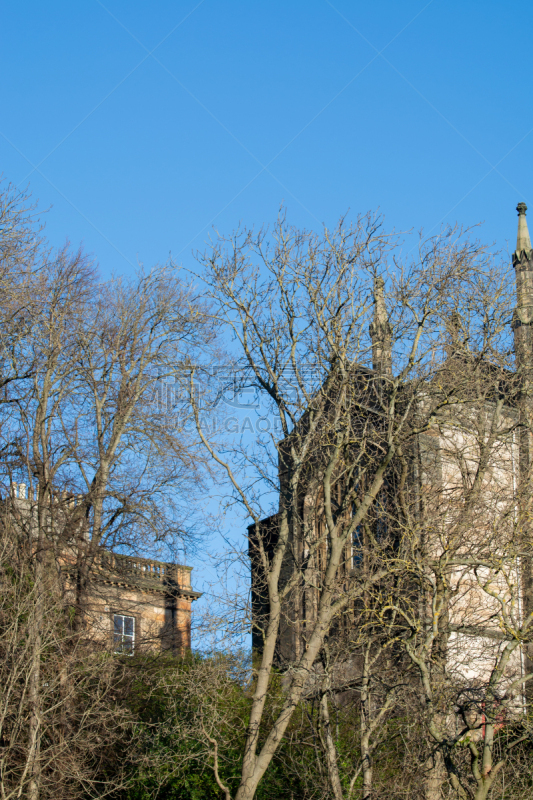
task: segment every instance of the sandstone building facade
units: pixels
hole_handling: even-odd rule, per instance
[[[193,590],[191,584],[191,567],[179,564],[166,563],[154,559],[117,554],[101,547],[92,553],[89,542],[82,537],[60,543],[52,536],[46,556],[51,571],[58,576],[58,587],[66,604],[74,606],[76,595],[77,565],[85,557],[89,566],[87,590],[84,603],[84,613],[89,635],[98,643],[120,654],[130,655],[144,651],[168,651],[178,656],[184,654],[191,646],[191,623],[192,603],[202,595]],[[35,515],[35,504],[28,495],[26,484],[13,483],[11,494],[12,510],[27,531],[31,531],[31,520]],[[63,521],[66,513],[75,509],[76,499],[62,495],[55,505],[55,518]]]
[[[496,368],[488,361],[472,365],[472,375],[486,385],[472,402],[469,366],[456,342],[456,320],[450,317],[448,354],[430,390],[456,398],[453,413],[443,409],[424,430],[414,436],[405,460],[409,463],[404,484],[415,516],[425,502],[424,532],[417,531],[426,550],[426,564],[442,558],[482,463],[483,473],[476,500],[460,530],[462,541],[454,543],[456,563],[447,565],[446,657],[448,670],[475,684],[487,680],[499,654],[533,609],[533,577],[531,555],[530,506],[533,457],[533,252],[526,221],[526,205],[519,203],[517,247],[513,255],[517,302],[512,322],[516,370]],[[310,458],[299,482],[280,582],[284,603],[277,644],[277,661],[283,669],[299,662],[315,629],[329,546],[325,522],[319,458]],[[370,329],[373,369],[355,367],[351,383],[357,388],[355,429],[365,430],[365,447],[379,449],[384,406],[381,401],[393,379],[392,338],[384,296],[384,283],[378,276],[374,290],[374,316]],[[259,555],[258,536],[269,560],[273,558],[280,535],[280,520],[284,505],[286,475],[291,472],[290,438],[279,449],[280,512],[248,528],[252,569],[253,648],[261,652],[270,617],[267,583]],[[375,541],[386,534],[393,543],[395,520],[399,515],[402,476],[392,461],[383,491],[376,497],[369,524]],[[372,560],[371,538],[362,526],[345,546],[334,589],[339,597],[364,576],[366,559]],[[527,635],[506,666],[506,679],[520,687],[520,678],[533,671],[533,657]],[[350,604],[335,623],[336,631],[350,626]],[[424,390],[419,388],[413,408],[424,409]],[[432,612],[419,597],[420,619]],[[490,440],[490,463],[483,463],[485,443]],[[303,412],[300,424],[304,428],[312,408]],[[406,533],[398,522],[398,540]],[[507,630],[501,619],[510,614]],[[332,426],[328,447],[336,434]],[[461,391],[466,401],[461,408]]]

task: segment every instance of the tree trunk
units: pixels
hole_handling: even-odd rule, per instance
[[[488,795],[491,787],[491,783],[487,783],[483,782],[484,783],[479,783],[474,796],[474,800],[487,800]]]
[[[360,699],[361,703],[360,729],[361,737],[360,751],[362,767],[363,781],[363,787],[362,800],[370,800],[372,796],[372,762],[370,748],[370,730],[371,710],[369,649],[367,647],[364,657]]]
[[[427,759],[425,766],[424,787],[424,800],[442,800],[442,789],[445,779],[445,773],[442,755],[438,749]]]
[[[363,785],[362,800],[371,800],[373,787],[373,772],[371,755],[369,743],[369,734],[365,734],[361,740],[362,773],[363,777]]]
[[[329,712],[328,694],[324,691],[320,704],[320,716],[325,735],[326,756],[329,780],[335,800],[343,800],[343,793],[339,775],[335,743],[331,731]]]
[[[35,556],[35,584],[34,588],[35,596],[35,602],[30,630],[30,635],[32,639],[31,662],[28,694],[29,700],[29,744],[27,760],[29,767],[30,779],[28,789],[28,800],[39,800],[40,792],[40,747],[41,725],[41,680],[40,669],[42,642],[43,611],[42,607],[43,595],[43,559],[42,548],[38,547],[38,551]]]

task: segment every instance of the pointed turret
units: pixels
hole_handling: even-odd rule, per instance
[[[445,322],[448,341],[446,345],[446,350],[448,358],[452,358],[460,354],[464,347],[462,340],[462,319],[460,315],[457,311],[453,311]]]
[[[518,542],[522,538],[523,544],[519,547],[526,555],[519,560],[520,564],[519,568],[523,595],[523,615],[526,619],[533,611],[533,562],[530,554],[533,537],[533,523],[531,514],[533,451],[533,253],[526,220],[526,203],[519,203],[517,209],[519,217],[518,222],[517,248],[513,255],[513,264],[516,274],[517,302],[512,324],[514,334],[516,371],[519,379],[520,391],[518,399],[519,417],[519,489],[517,494],[519,506],[518,517],[520,521],[517,532]],[[533,672],[533,643],[524,644],[525,668],[526,673]],[[533,708],[533,687],[526,690],[526,701],[529,709]]]
[[[389,322],[385,303],[384,292],[384,279],[378,276],[374,282],[374,317],[369,329],[372,342],[372,355],[373,367],[376,371],[386,375],[392,375],[392,348],[391,344],[392,334],[391,327]]]
[[[533,312],[533,253],[526,218],[527,205],[522,202],[517,205],[518,219],[517,248],[513,255],[513,264],[516,275],[517,303],[513,318],[513,326],[515,342],[515,353],[517,361],[517,366],[530,370],[533,366],[533,343],[532,334]]]

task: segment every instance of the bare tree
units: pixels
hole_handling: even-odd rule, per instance
[[[272,233],[243,231],[226,240],[221,236],[201,259],[210,296],[238,345],[242,385],[252,386],[264,397],[268,415],[277,418],[281,436],[263,437],[255,448],[244,441],[227,454],[202,437],[212,459],[226,471],[235,502],[242,505],[252,522],[248,542],[253,574],[254,640],[258,650],[256,679],[237,800],[251,800],[282,739],[298,704],[325,680],[319,661],[326,637],[339,636],[354,623],[357,603],[396,575],[410,573],[410,563],[399,548],[413,509],[421,507],[421,464],[417,452],[424,437],[452,406],[478,414],[480,395],[472,392],[460,398],[441,389],[440,376],[450,354],[446,346],[450,317],[454,311],[468,319],[470,347],[480,362],[487,356],[484,339],[503,345],[499,351],[501,368],[511,367],[503,326],[509,315],[509,292],[501,267],[485,257],[483,249],[452,228],[421,244],[417,258],[403,263],[389,255],[397,241],[381,231],[380,221],[368,216],[319,235],[292,229],[281,218]],[[264,732],[272,675],[277,668],[284,672],[284,702]],[[201,438],[201,409],[196,402],[195,413]]]
[[[358,795],[358,784],[361,784],[363,800],[374,796],[374,755],[390,732],[387,725],[394,713],[398,713],[401,702],[412,680],[410,665],[400,653],[404,626],[398,625],[395,613],[379,619],[375,609],[367,609],[350,616],[350,628],[330,642],[326,641],[321,658],[323,679],[318,691],[320,712],[317,722],[328,771],[330,784],[335,800],[348,800]],[[351,728],[352,744],[348,765],[343,755],[346,750],[346,737],[333,736],[330,708],[334,709],[336,719],[341,718],[345,727]],[[390,597],[390,589],[384,592],[384,581],[380,586],[380,592]]]
[[[125,782],[124,764],[108,768],[113,747],[126,740],[133,752],[135,741],[132,715],[119,700],[124,668],[116,660],[95,651],[94,646],[83,637],[73,635],[66,616],[64,602],[54,569],[45,571],[38,583],[35,579],[35,561],[31,546],[14,521],[10,506],[21,501],[14,499],[4,502],[0,518],[0,573],[2,590],[0,600],[0,678],[2,689],[0,696],[0,794],[6,800],[23,797],[58,798],[104,797]],[[37,670],[39,681],[37,685],[34,677]]]
[[[32,612],[27,621],[28,650],[26,665],[28,732],[25,795],[34,800],[46,796],[48,780],[42,748],[48,737],[43,653],[50,646],[49,595],[55,585],[52,619],[62,602],[65,630],[70,630],[72,652],[79,652],[79,638],[88,643],[92,636],[89,596],[99,590],[91,575],[103,551],[116,548],[136,553],[150,547],[172,553],[195,540],[191,496],[201,487],[203,460],[185,430],[185,420],[178,392],[171,408],[156,401],[161,383],[180,376],[182,365],[199,345],[205,346],[213,336],[204,310],[178,276],[161,267],[130,280],[101,281],[92,262],[81,252],[47,250],[32,230],[27,213],[8,197],[6,219],[13,224],[0,227],[1,246],[7,254],[0,320],[3,366],[2,429],[5,444],[0,474],[5,505],[26,548],[32,583]],[[65,688],[77,679],[68,657],[56,662]]]

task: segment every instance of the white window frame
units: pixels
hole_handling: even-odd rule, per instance
[[[115,654],[132,656],[135,650],[136,628],[136,617],[130,614],[118,613],[113,612],[113,642]],[[132,620],[132,629],[133,631],[131,635],[124,633],[125,623],[125,619]],[[115,629],[115,622],[118,617],[122,620],[122,633],[118,635]],[[116,649],[122,645],[123,645],[125,641],[131,641],[131,651],[126,651],[122,649]],[[118,636],[122,637],[120,645],[118,645],[116,640]]]

